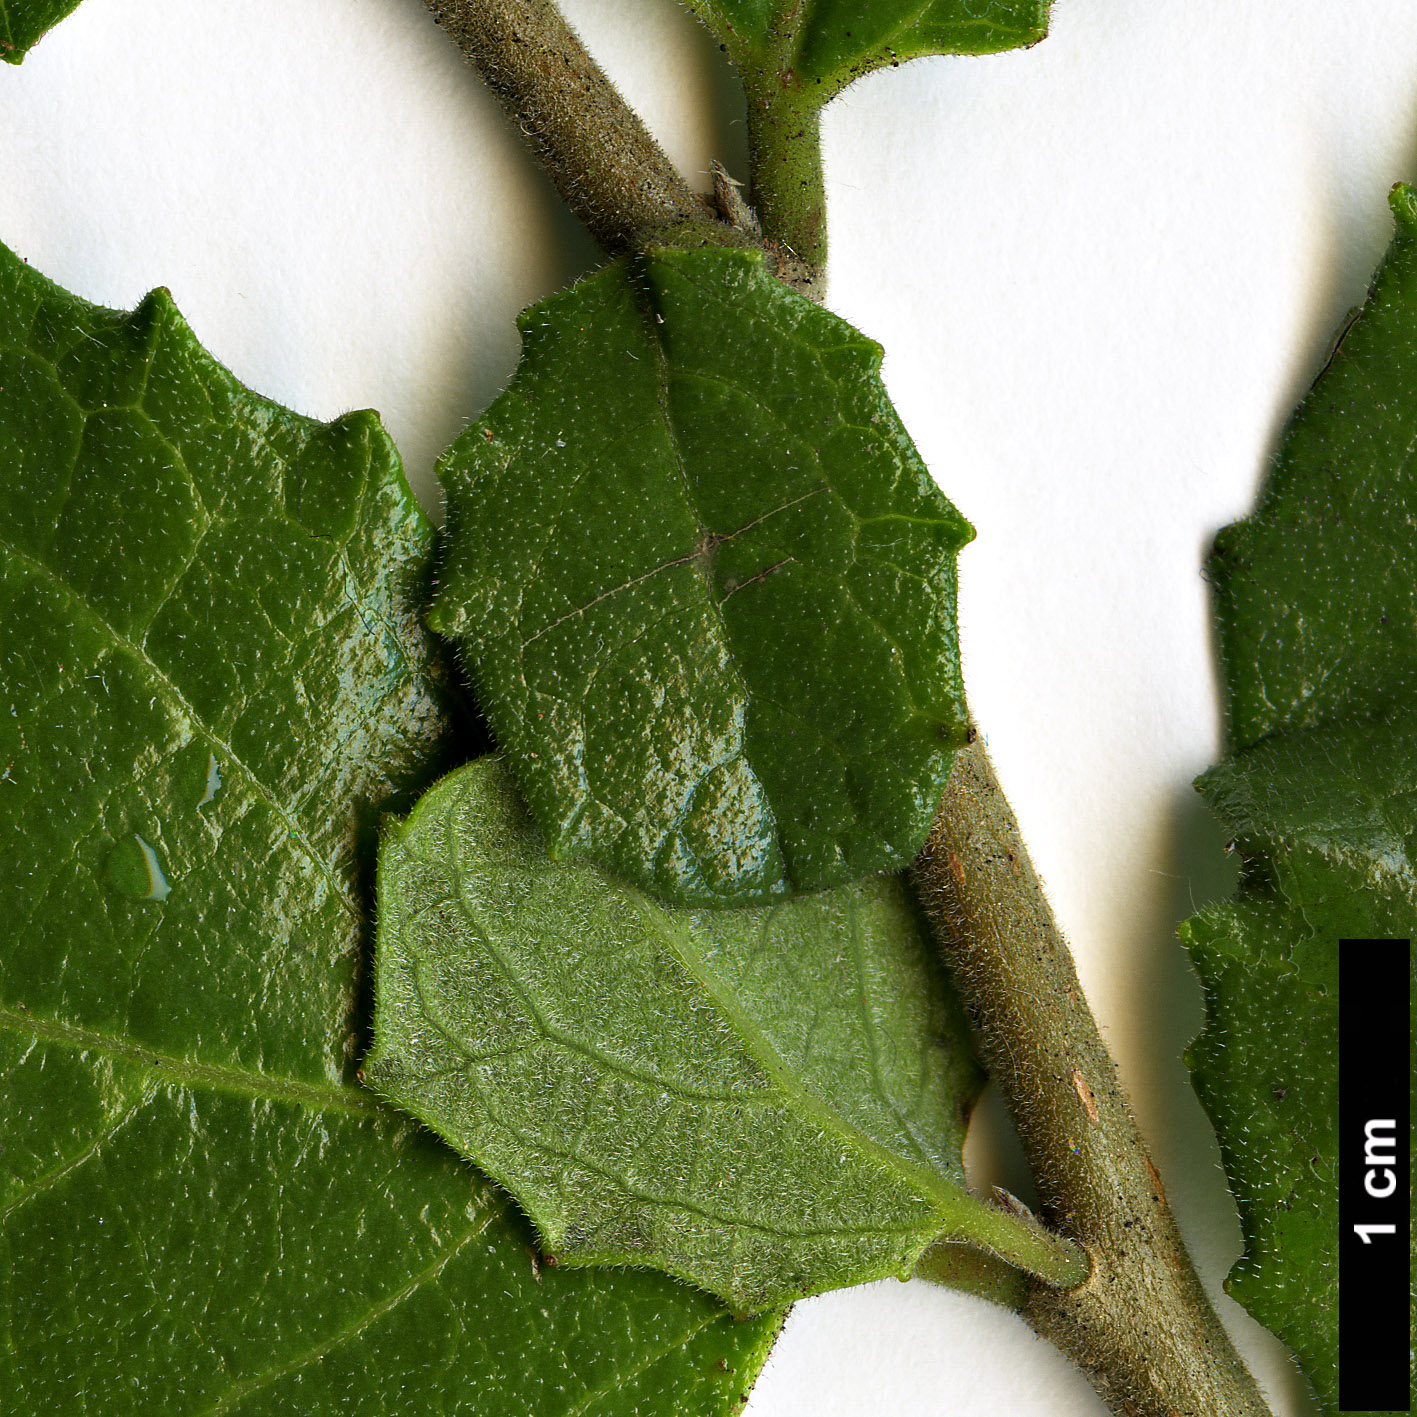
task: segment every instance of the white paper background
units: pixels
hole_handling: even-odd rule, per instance
[[[1388,241],[1387,187],[1417,176],[1417,5],[1395,0],[1058,0],[1052,37],[1033,51],[983,60],[926,60],[869,78],[830,108],[825,127],[833,245],[830,305],[886,345],[886,380],[929,465],[980,534],[962,558],[962,617],[969,691],[1206,1278],[1216,1288],[1240,1244],[1213,1142],[1178,1057],[1200,1020],[1199,991],[1172,935],[1177,918],[1227,886],[1227,866],[1187,783],[1220,752],[1202,553],[1216,527],[1247,509],[1277,432]],[[321,419],[364,405],[381,410],[427,506],[436,506],[433,458],[505,381],[516,358],[515,312],[591,267],[597,256],[417,0],[89,0],[18,69],[0,72],[0,236],[47,274],[90,299],[121,307],[165,283],[209,349],[258,390]],[[902,1417],[1097,1417],[1103,1406],[1063,1360],[1009,1315],[922,1285],[889,1282],[799,1305],[751,1403],[751,1417],[821,1417],[889,1411]],[[713,155],[744,176],[740,101],[712,43],[667,0],[568,0],[567,10],[685,172],[702,187]],[[1311,1411],[1283,1351],[1224,1298],[1221,1305],[1282,1415]],[[975,1172],[1022,1187],[1015,1159],[986,1135],[971,1144]]]

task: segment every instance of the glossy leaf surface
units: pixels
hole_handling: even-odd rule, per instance
[[[19,63],[44,34],[78,6],[80,0],[0,0],[0,58],[12,63]]]
[[[0,917],[0,1387],[7,1412],[128,1414],[309,1414],[730,1412],[762,1357],[772,1324],[734,1325],[717,1305],[655,1276],[538,1274],[530,1235],[507,1201],[442,1146],[381,1107],[352,1077],[366,1027],[361,970],[376,814],[403,806],[449,758],[450,695],[418,616],[432,540],[387,437],[369,413],[321,426],[252,395],[204,352],[162,291],[127,316],[94,308],[57,289],[0,247]]]
[[[756,1310],[823,1289],[911,1272],[926,1246],[948,1235],[1007,1255],[1033,1255],[1038,1233],[965,1193],[959,1152],[967,1113],[980,1083],[960,1010],[939,973],[902,880],[890,876],[747,911],[669,910],[590,863],[549,861],[505,765],[491,755],[455,772],[424,797],[406,823],[388,826],[381,848],[375,1050],[365,1070],[371,1085],[408,1108],[510,1189],[536,1224],[545,1247],[565,1264],[646,1264],[690,1280],[742,1310]]]
[[[685,0],[726,46],[750,86],[770,73],[778,83],[796,83],[826,102],[848,82],[871,70],[927,54],[985,54],[1031,45],[1046,36],[1049,0],[818,0],[808,7],[790,0]]]
[[[1369,299],[1293,419],[1255,515],[1221,533],[1212,565],[1235,756],[1199,782],[1246,856],[1245,880],[1234,903],[1206,911],[1182,928],[1206,989],[1209,1022],[1189,1054],[1199,1092],[1214,1120],[1244,1226],[1247,1252],[1229,1277],[1230,1292],[1293,1347],[1327,1411],[1338,1411],[1337,1158],[1338,940],[1417,936],[1417,885],[1411,848],[1417,839],[1417,593],[1411,536],[1417,493],[1407,451],[1417,431],[1417,211],[1410,190],[1398,188],[1392,200],[1399,230]]]
[[[509,389],[452,447],[440,467],[449,505],[448,549],[431,623],[457,641],[552,856],[588,854],[651,892],[678,903],[740,905],[901,867],[918,851],[966,724],[955,625],[955,554],[972,532],[931,481],[878,380],[880,349],[843,322],[785,288],[748,252],[661,252],[639,267],[617,262],[523,315],[523,361]]]

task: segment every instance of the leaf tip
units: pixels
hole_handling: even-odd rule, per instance
[[[1398,222],[1403,224],[1417,231],[1417,188],[1405,183],[1399,182],[1392,187],[1389,194],[1389,206]]]

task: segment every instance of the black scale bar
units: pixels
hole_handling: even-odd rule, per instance
[[[1343,1412],[1410,1412],[1409,1364],[1410,1224],[1410,940],[1341,940],[1339,958],[1340,1059],[1339,1064],[1339,1235],[1340,1331],[1339,1400]]]

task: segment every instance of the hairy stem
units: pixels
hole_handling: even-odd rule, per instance
[[[1044,1205],[1043,1219],[1090,1251],[1094,1271],[1082,1286],[1064,1291],[1031,1282],[1022,1310],[1028,1322],[1080,1365],[1115,1413],[1131,1417],[1268,1417],[1269,1410],[1211,1307],[1177,1230],[1163,1187],[1081,990],[1066,942],[1058,929],[981,741],[960,751],[927,845],[913,868],[917,887],[979,1034],[985,1060],[1008,1100]]]
[[[763,239],[728,212],[695,195],[563,18],[553,0],[425,0],[433,16],[501,100],[567,204],[582,219],[598,243],[612,256],[658,244],[748,246],[762,250],[772,271],[787,284],[816,301],[823,297],[818,269],[783,240]]]
[[[693,194],[640,120],[609,81],[551,0],[427,0],[429,10],[507,108],[560,192],[600,244],[613,255],[635,248],[648,232],[688,222],[709,222],[707,206]]]
[[[827,253],[825,197],[820,141],[820,110],[818,97],[796,86],[790,72],[770,72],[745,76],[751,181],[750,200],[757,212],[766,239],[786,249],[816,272],[824,269]]]

